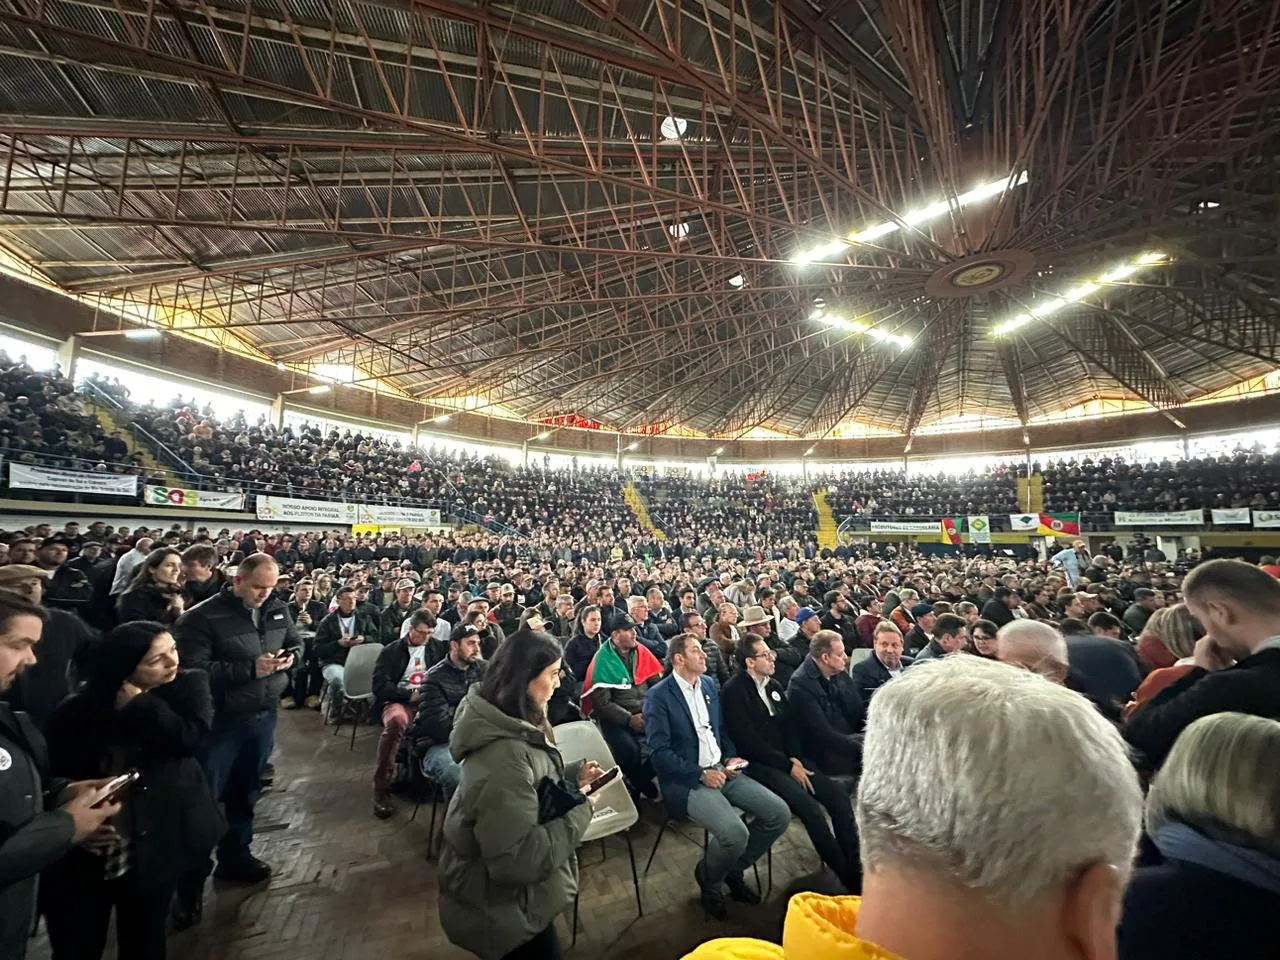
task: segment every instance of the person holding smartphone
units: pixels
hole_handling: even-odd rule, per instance
[[[380,640],[380,626],[377,618],[359,608],[356,589],[346,585],[337,591],[336,608],[322,620],[316,630],[314,645],[315,654],[322,664],[321,673],[329,688],[329,720],[335,719],[343,703],[345,665],[350,648],[369,642],[377,644]]]
[[[208,676],[202,671],[180,671],[176,642],[164,623],[137,620],[115,628],[95,647],[85,687],[57,707],[47,727],[51,773],[75,779],[102,778],[131,773],[136,777],[114,791],[119,810],[59,863],[44,872],[40,898],[54,960],[91,960],[103,954],[111,915],[115,913],[118,955],[136,960],[163,960],[169,903],[179,876],[201,863],[226,828],[196,755],[210,730],[214,710]]]

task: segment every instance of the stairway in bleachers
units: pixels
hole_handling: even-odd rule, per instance
[[[813,495],[813,502],[818,515],[817,538],[820,549],[835,549],[838,545],[838,524],[827,500],[827,490],[816,491]]]
[[[623,489],[624,500],[638,519],[642,530],[649,534],[659,541],[667,540],[666,534],[652,521],[643,498],[633,483],[628,480]]]
[[[98,418],[107,436],[118,430],[130,453],[139,455],[143,466],[149,476],[154,475],[155,471],[163,473],[165,485],[178,486],[175,475],[155,458],[151,450],[139,443],[134,435],[125,425],[118,422],[112,411],[105,404],[92,402],[90,397],[90,406],[93,414]]]
[[[1029,480],[1021,477],[1017,479],[1017,495],[1019,507],[1030,513],[1044,513],[1044,502],[1043,479],[1042,474],[1036,473]]]

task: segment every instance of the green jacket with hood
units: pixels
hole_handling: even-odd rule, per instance
[[[496,960],[537,935],[572,904],[578,888],[577,848],[591,820],[591,804],[580,803],[563,816],[539,825],[537,787],[546,778],[576,782],[580,762],[566,767],[557,748],[538,727],[508,715],[479,695],[479,685],[474,685],[458,707],[450,740],[451,755],[462,767],[460,784],[446,814],[439,865],[440,913],[442,927],[452,942],[486,960]]]

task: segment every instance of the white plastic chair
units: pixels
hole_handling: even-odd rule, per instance
[[[341,714],[334,731],[335,737],[342,724],[349,704],[358,704],[357,711],[353,717],[350,750],[354,750],[354,743],[360,719],[360,708],[372,709],[374,698],[372,683],[374,668],[384,647],[375,640],[350,648],[344,668],[344,695]]]
[[[643,916],[640,888],[630,829],[639,819],[639,814],[622,778],[618,776],[613,782],[602,788],[591,822],[583,837],[583,844],[598,840],[602,842],[609,837],[622,833],[626,840],[637,904],[638,916]],[[582,761],[594,760],[606,771],[615,765],[615,760],[598,727],[592,721],[576,721],[553,727],[556,744],[566,765]],[[578,897],[574,897],[573,938],[575,944],[578,925]]]
[[[850,672],[855,665],[873,656],[874,650],[870,648],[856,648],[848,653],[848,668]]]

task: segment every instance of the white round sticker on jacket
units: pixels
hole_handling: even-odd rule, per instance
[[[12,765],[12,755],[5,749],[0,747],[0,772],[8,770]]]

